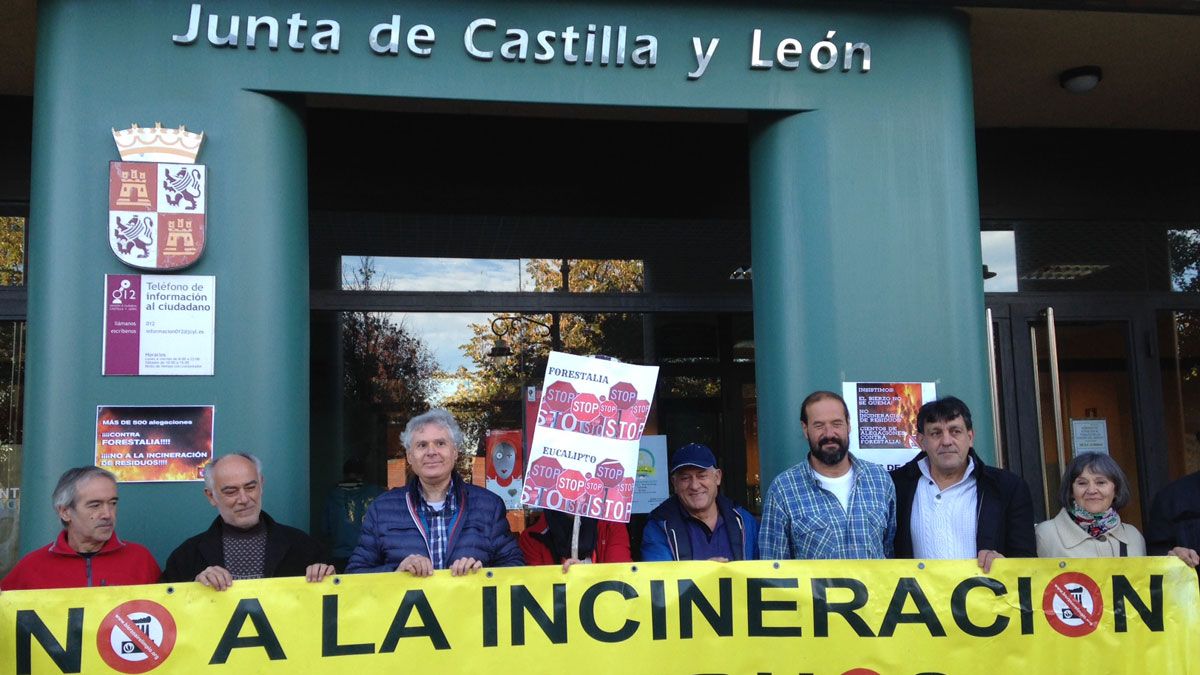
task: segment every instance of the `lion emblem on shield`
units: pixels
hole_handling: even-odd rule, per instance
[[[122,255],[128,255],[135,247],[142,252],[136,257],[143,259],[149,257],[149,247],[154,244],[154,222],[150,217],[133,215],[123,224],[119,216],[115,218],[116,226],[113,231],[113,235],[116,239],[117,248]]]
[[[169,193],[166,197],[166,201],[172,206],[179,206],[181,202],[186,200],[188,204],[187,209],[194,211],[197,207],[197,200],[200,196],[203,183],[200,172],[194,168],[189,171],[187,167],[181,167],[173,176],[168,169],[164,169],[163,188]]]

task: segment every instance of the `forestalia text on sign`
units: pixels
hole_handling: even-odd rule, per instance
[[[492,569],[456,579],[444,571],[423,579],[399,573],[340,576],[310,585],[300,578],[238,581],[223,594],[197,584],[10,592],[0,595],[0,667],[4,673],[111,672],[261,673],[350,672],[494,673],[499,663],[520,664],[521,672],[622,673],[765,673],[860,674],[1007,673],[1200,672],[1196,638],[1200,625],[1200,601],[1196,573],[1172,557],[1085,560],[999,560],[985,577],[971,561],[827,561],[576,565],[565,575],[558,566]]]

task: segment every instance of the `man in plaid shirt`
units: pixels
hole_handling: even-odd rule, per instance
[[[806,460],[781,473],[771,485],[764,504],[759,535],[760,559],[876,559],[892,557],[896,526],[896,501],[894,484],[883,467],[854,457],[848,451],[851,428],[848,409],[842,397],[831,391],[817,391],[807,396],[801,407],[801,423],[811,449]]]

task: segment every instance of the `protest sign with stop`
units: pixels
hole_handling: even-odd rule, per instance
[[[552,352],[547,363],[544,389],[530,450],[530,467],[521,504],[611,521],[628,522],[631,512],[632,490],[626,489],[624,483],[636,474],[639,441],[648,418],[657,378],[657,367],[625,364],[619,362]]]

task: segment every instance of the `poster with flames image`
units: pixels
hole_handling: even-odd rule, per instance
[[[522,505],[618,522],[628,522],[631,514],[640,440],[648,417],[657,380],[658,367],[633,365],[590,357],[551,352],[547,365],[521,500]]]
[[[852,428],[849,448],[857,457],[884,465],[890,470],[907,462],[919,453],[920,447],[916,439],[916,424],[918,411],[924,403],[936,399],[936,386],[934,382],[914,383],[843,382],[843,395],[849,409]]]
[[[178,482],[203,480],[203,468],[213,457],[214,405],[186,406],[102,406],[97,406],[95,465],[113,472],[120,482]]]

